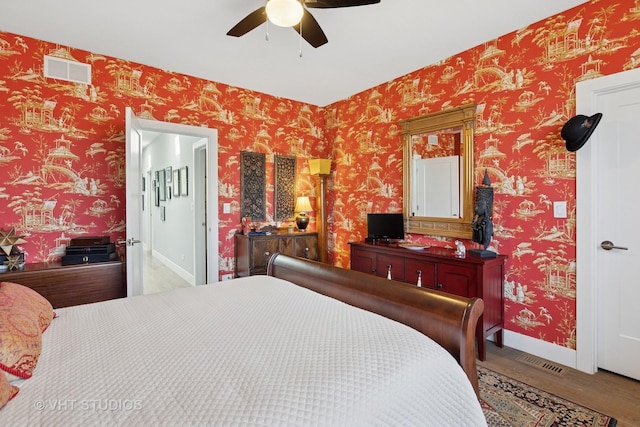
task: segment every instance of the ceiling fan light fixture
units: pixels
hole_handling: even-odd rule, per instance
[[[266,5],[266,13],[269,20],[275,25],[283,27],[291,27],[298,24],[301,20],[303,15],[303,6],[298,0],[269,0]]]

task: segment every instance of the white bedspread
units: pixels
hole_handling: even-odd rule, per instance
[[[21,383],[19,394],[0,411],[0,425],[88,426],[93,425],[258,425],[311,425],[352,426],[387,425],[420,426],[464,426],[487,425],[477,399],[462,369],[446,351],[413,329],[272,277],[254,276],[215,284],[56,310],[58,316],[43,336],[43,352],[32,378]]]

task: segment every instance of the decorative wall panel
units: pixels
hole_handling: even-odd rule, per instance
[[[288,221],[294,218],[295,190],[296,166],[296,158],[290,156],[274,155],[274,219],[277,221]]]
[[[241,217],[249,217],[254,221],[264,221],[266,217],[266,165],[265,154],[261,153],[245,152],[241,152]]]

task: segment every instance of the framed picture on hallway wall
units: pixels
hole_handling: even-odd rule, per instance
[[[185,166],[181,168],[180,169],[179,179],[180,183],[180,196],[183,197],[188,196],[188,168],[189,167]]]
[[[181,196],[180,187],[180,170],[178,169],[174,169],[173,172],[173,178],[172,182],[173,194],[174,197],[178,197]]]
[[[162,169],[158,171],[159,178],[158,181],[160,193],[160,200],[165,202],[166,198],[166,182],[165,171],[166,170]]]

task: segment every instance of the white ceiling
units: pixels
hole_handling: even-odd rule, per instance
[[[299,37],[293,29],[269,25],[269,42],[265,41],[266,23],[240,38],[226,36],[227,31],[248,14],[264,4],[263,0],[143,0],[0,0],[0,30],[64,45],[231,85],[320,106],[324,106],[416,70],[580,4],[585,0],[431,0],[383,0],[377,5],[332,9],[310,9],[330,42],[316,49],[303,41],[301,58]]]

